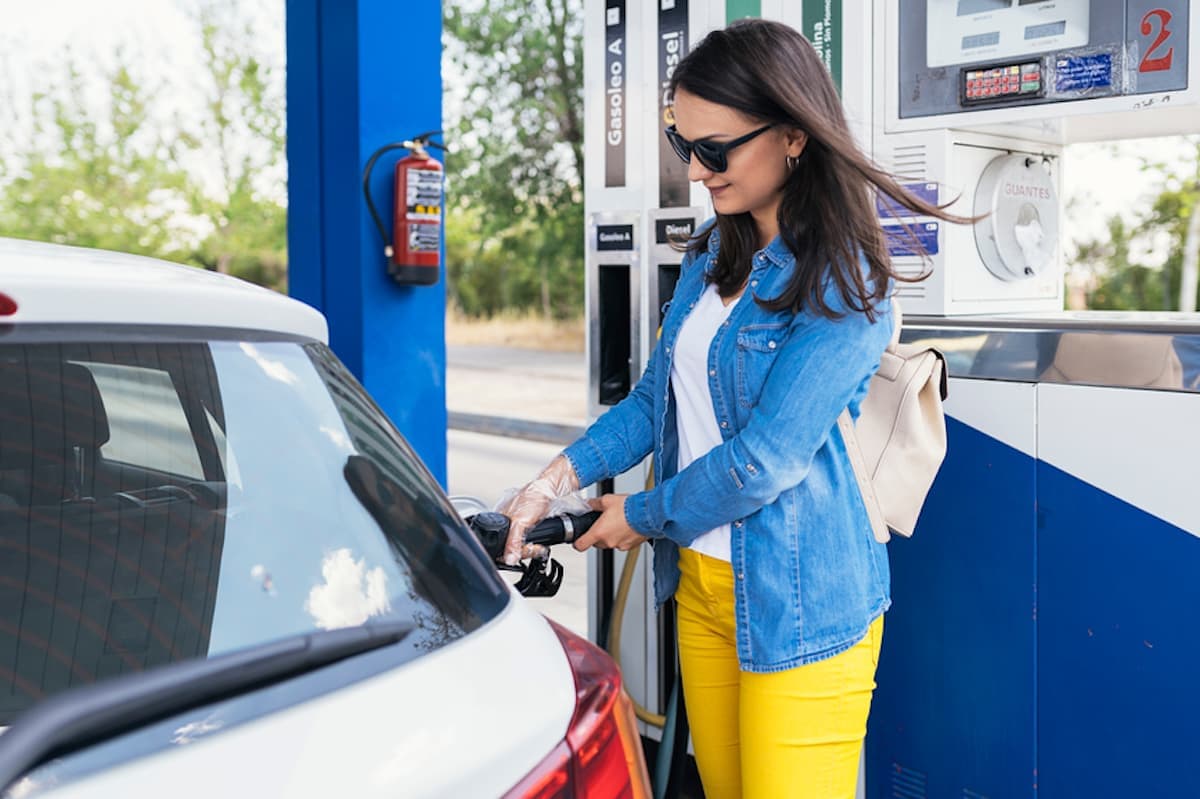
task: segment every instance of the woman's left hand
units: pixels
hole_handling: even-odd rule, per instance
[[[625,494],[607,494],[587,501],[594,510],[601,510],[602,514],[585,534],[573,542],[573,548],[582,552],[593,546],[603,549],[615,549],[627,551],[646,541],[646,537],[636,532],[628,525],[624,510]]]

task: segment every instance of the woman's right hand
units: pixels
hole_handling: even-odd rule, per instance
[[[510,528],[503,559],[507,565],[516,565],[524,558],[533,557],[536,553],[525,545],[525,536],[528,530],[549,515],[551,501],[579,489],[578,480],[573,468],[565,456],[559,455],[533,480],[518,490],[516,495],[496,509],[510,519]]]

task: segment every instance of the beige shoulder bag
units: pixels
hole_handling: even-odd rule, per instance
[[[942,404],[947,395],[947,379],[944,356],[934,347],[899,343],[902,316],[898,302],[893,298],[894,330],[892,339],[882,356],[879,370],[872,378],[856,424],[852,421],[848,408],[840,415],[838,422],[877,541],[890,541],[890,532],[911,538],[922,505],[944,458],[946,450],[946,431]]]

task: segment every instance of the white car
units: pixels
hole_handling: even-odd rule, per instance
[[[0,722],[0,791],[9,796],[499,797],[642,796],[650,793],[635,722],[613,661],[590,643],[547,621],[509,588],[417,456],[329,349],[324,317],[299,302],[231,278],[150,259],[53,245],[0,240]]]

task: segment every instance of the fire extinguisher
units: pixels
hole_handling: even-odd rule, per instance
[[[397,282],[403,284],[432,285],[439,279],[443,197],[443,166],[428,154],[427,148],[446,149],[443,145],[430,139],[442,131],[431,131],[407,140],[386,145],[375,151],[367,161],[363,175],[363,191],[370,213],[384,243],[384,253],[388,260],[388,273]],[[396,149],[408,149],[409,154],[397,162],[395,167],[393,233],[390,241],[370,193],[369,180],[374,165],[383,154]]]

